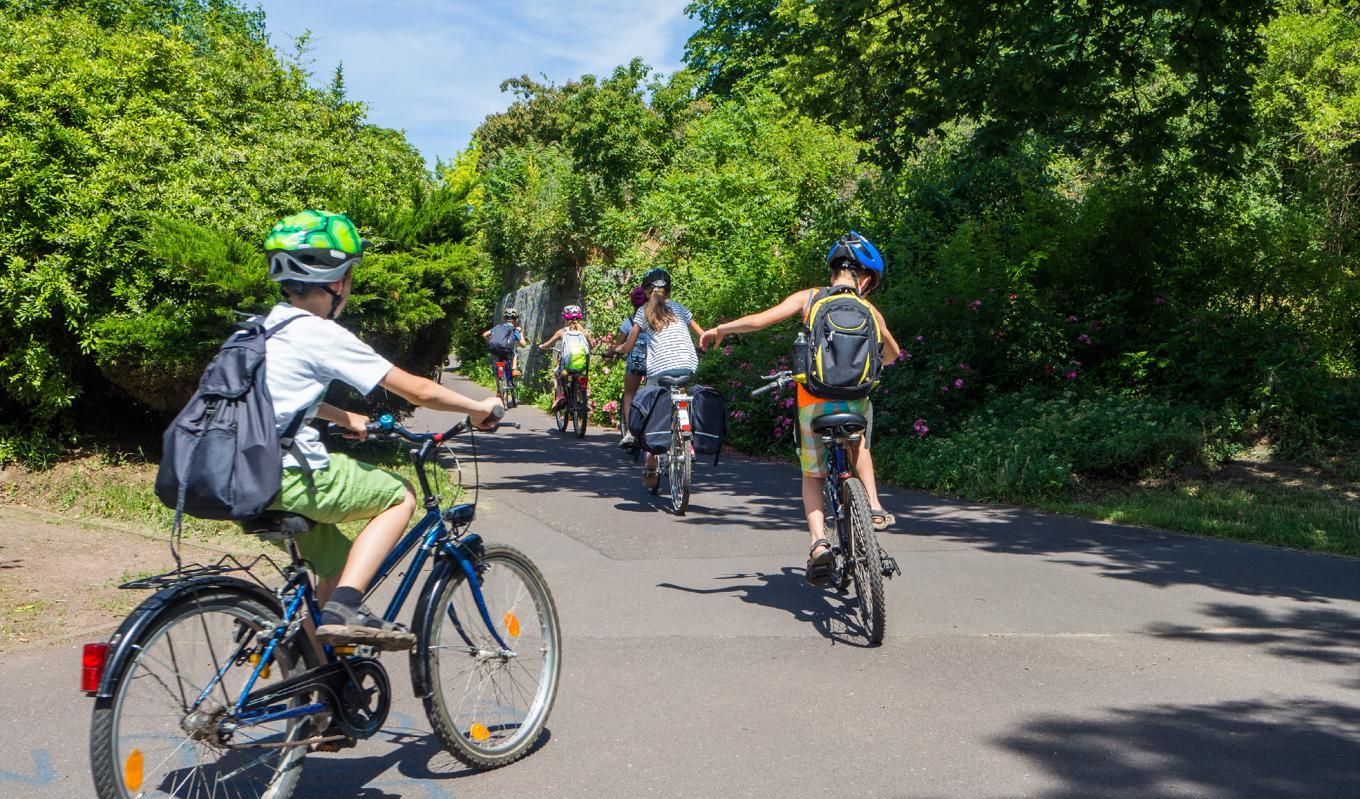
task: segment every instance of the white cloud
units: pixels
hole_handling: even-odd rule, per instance
[[[336,0],[323,4],[268,0],[262,4],[275,45],[287,50],[287,38],[310,28],[313,33],[313,65],[321,80],[342,61],[351,98],[368,102],[373,123],[403,129],[431,163],[437,157],[447,158],[466,145],[471,133],[486,115],[504,108],[511,99],[497,88],[504,79],[525,74],[561,83],[585,73],[605,74],[636,56],[663,73],[679,68],[684,41],[696,26],[683,12],[687,0],[609,0],[600,2],[537,0],[509,3],[480,3],[467,0]]]

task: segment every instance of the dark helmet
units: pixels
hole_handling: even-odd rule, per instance
[[[872,273],[873,281],[870,287],[870,292],[880,285],[884,277],[885,261],[882,255],[872,243],[854,230],[834,243],[828,252],[826,259],[827,265],[834,270],[842,265],[861,271]]]
[[[658,268],[648,271],[643,277],[641,283],[644,290],[649,294],[656,288],[664,288],[669,292],[672,285],[672,281],[671,276],[667,270]]]
[[[503,313],[503,318],[507,320],[517,320],[519,317],[519,312],[514,308],[506,308]]]

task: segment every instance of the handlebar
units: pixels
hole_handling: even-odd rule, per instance
[[[366,429],[370,438],[382,440],[405,440],[412,443],[424,443],[428,441],[439,443],[474,428],[486,432],[493,432],[501,427],[521,428],[518,423],[499,421],[504,417],[505,408],[498,404],[493,409],[489,418],[496,420],[496,424],[486,430],[473,424],[470,415],[442,433],[415,433],[397,424],[391,414],[386,414],[367,424]],[[347,429],[331,422],[328,426],[328,432],[341,433]]]
[[[765,376],[761,380],[772,381],[761,387],[751,391],[751,396],[758,396],[768,392],[777,388],[782,388],[794,382],[792,371],[783,371],[774,374]]]

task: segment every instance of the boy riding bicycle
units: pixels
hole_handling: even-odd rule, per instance
[[[296,537],[297,545],[318,576],[317,598],[325,604],[317,629],[318,639],[331,644],[368,644],[384,649],[411,648],[416,637],[372,613],[362,602],[364,591],[409,523],[417,502],[409,485],[396,474],[326,450],[318,431],[305,423],[317,418],[333,422],[360,440],[365,439],[367,418],[321,401],[331,382],[338,379],[366,395],[379,385],[413,404],[436,410],[469,414],[478,425],[486,425],[497,400],[477,401],[396,367],[334,320],[344,309],[352,291],[353,269],[361,263],[365,244],[352,222],[344,215],[308,210],[283,219],[275,225],[265,242],[271,280],[279,283],[284,297],[266,316],[267,328],[292,320],[268,339],[266,379],[281,436],[297,414],[306,414],[291,449],[283,455],[284,471],[280,493],[270,509],[300,514],[318,523],[308,532]],[[351,543],[337,524],[365,519],[369,521]]]
[[[875,529],[886,529],[895,519],[882,508],[877,492],[870,447],[872,431],[872,405],[869,399],[831,400],[814,396],[800,383],[797,388],[802,496],[807,524],[812,539],[807,568],[807,580],[815,585],[826,580],[833,558],[831,546],[825,537],[823,486],[825,478],[825,445],[811,427],[813,418],[829,413],[848,412],[863,415],[870,424],[862,440],[849,446],[855,472],[864,484],[869,500]],[[794,316],[800,316],[804,325],[808,324],[810,311],[817,300],[840,291],[850,291],[862,298],[881,284],[885,265],[882,256],[870,242],[854,231],[834,243],[826,258],[831,278],[829,287],[812,287],[792,294],[778,305],[718,326],[703,333],[700,344],[709,347],[720,342],[726,335],[757,331]],[[900,348],[888,329],[879,310],[865,300],[876,320],[882,349],[882,363],[890,362],[898,356]]]
[[[520,326],[519,312],[513,308],[507,308],[503,313],[503,321],[484,331],[481,335],[487,343],[493,362],[493,369],[496,361],[509,361],[510,369],[506,382],[520,377],[521,373],[518,367],[518,348],[527,346],[523,332]],[[502,390],[498,382],[498,397],[504,405],[507,399],[502,393]]]

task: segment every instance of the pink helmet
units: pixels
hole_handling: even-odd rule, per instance
[[[562,319],[570,321],[583,319],[583,312],[579,305],[569,305],[564,307],[562,314]]]

